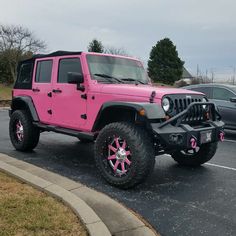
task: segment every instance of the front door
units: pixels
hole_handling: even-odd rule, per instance
[[[68,72],[75,72],[83,74],[80,59],[77,55],[76,57],[68,57],[58,58],[56,62],[58,66],[57,74],[58,75],[54,76],[52,92],[53,96],[53,100],[52,111],[53,112],[52,119],[52,124],[67,128],[79,130],[86,121],[86,99],[82,98],[81,95],[87,93],[77,90],[77,84],[67,84],[67,76]]]
[[[52,89],[51,78],[53,77],[52,75],[53,59],[47,59],[43,58],[45,59],[40,59],[36,60],[34,73],[33,77],[32,88],[32,96],[31,96],[40,120],[40,122],[44,123],[49,124],[51,120],[52,113],[51,108],[52,110],[52,98],[50,97],[50,93]]]

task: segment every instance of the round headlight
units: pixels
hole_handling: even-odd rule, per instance
[[[170,108],[170,100],[168,98],[164,98],[162,101],[162,106],[165,112],[167,112]]]
[[[204,102],[204,103],[209,101],[204,97],[202,98],[202,102]],[[203,109],[206,109],[206,105],[202,105]]]

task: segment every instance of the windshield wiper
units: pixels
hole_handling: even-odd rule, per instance
[[[109,76],[111,75],[103,74],[96,73],[94,74],[93,75],[104,78],[110,81],[111,82],[115,81],[114,80],[120,83],[124,83],[122,80],[115,77]]]
[[[129,81],[136,82],[142,84],[146,84],[146,83],[139,80],[138,80],[131,78],[121,78],[122,81]]]

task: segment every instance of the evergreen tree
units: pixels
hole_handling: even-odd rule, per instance
[[[153,81],[156,82],[162,82],[168,84],[173,84],[173,83],[181,78],[183,72],[183,68],[184,62],[178,57],[178,53],[176,49],[176,47],[173,43],[169,38],[165,38],[159,41],[158,41],[156,45],[152,47],[148,63],[148,74]]]
[[[89,43],[88,50],[90,52],[92,52],[103,53],[104,49],[104,48],[101,41],[96,40],[98,39],[94,39]]]

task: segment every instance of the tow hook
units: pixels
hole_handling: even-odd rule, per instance
[[[220,131],[219,136],[220,141],[223,142],[225,138],[225,133],[222,131]]]
[[[197,146],[197,141],[195,137],[191,137],[190,140],[190,144],[192,149],[195,149]]]

